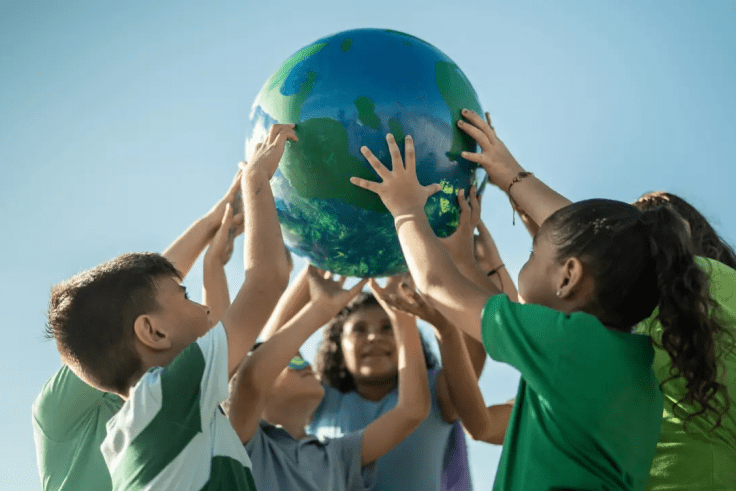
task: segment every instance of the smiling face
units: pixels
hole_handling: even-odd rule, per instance
[[[351,313],[344,321],[341,342],[345,366],[357,383],[363,382],[368,383],[384,382],[396,379],[398,372],[398,359],[396,343],[390,318],[380,305],[371,305]]]

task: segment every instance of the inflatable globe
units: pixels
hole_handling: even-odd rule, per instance
[[[391,162],[385,135],[392,132],[403,152],[404,135],[411,135],[415,141],[418,179],[423,184],[440,183],[443,190],[428,199],[425,209],[434,232],[441,237],[451,234],[457,227],[459,216],[457,193],[462,188],[466,190],[478,180],[476,165],[460,157],[461,151],[476,151],[476,142],[456,127],[461,109],[466,108],[482,113],[475,91],[458,66],[438,49],[420,39],[400,32],[380,29],[359,29],[339,33],[316,41],[295,53],[267,81],[255,99],[251,115],[252,133],[246,143],[246,159],[274,123],[294,123],[299,142],[289,142],[271,184],[286,247],[318,267],[341,275],[365,277],[394,275],[407,270],[391,216],[377,195],[350,183],[351,176],[380,180],[358,149],[365,144],[389,169]]]

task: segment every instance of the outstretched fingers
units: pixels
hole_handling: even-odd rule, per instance
[[[416,174],[415,153],[415,149],[413,139],[409,134],[405,138],[405,144],[404,148],[405,158],[405,168],[408,173],[412,174]]]
[[[390,177],[391,170],[390,172],[373,153],[367,146],[361,146],[361,152],[366,159],[377,174],[383,181]],[[394,164],[394,170],[396,167]],[[392,156],[393,159],[393,153]]]
[[[387,142],[392,161],[392,168],[394,172],[396,172],[404,169],[404,164],[399,147],[395,140],[394,136],[390,132],[386,136]]]
[[[355,185],[373,192],[380,195],[381,186],[380,188],[380,183],[374,181],[370,181],[362,178],[356,177],[351,177],[350,182]]]
[[[462,109],[462,116],[476,129],[482,133],[484,139],[488,141],[488,143],[493,144],[495,133],[491,125],[478,114],[470,109]],[[487,120],[490,121],[490,116],[487,114]],[[479,144],[482,142],[476,138]],[[466,123],[461,126],[468,126]]]

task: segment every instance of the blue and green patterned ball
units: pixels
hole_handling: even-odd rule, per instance
[[[408,34],[384,29],[357,29],[343,32],[318,40],[295,53],[267,81],[256,98],[251,115],[252,133],[246,144],[246,156],[274,123],[295,123],[299,142],[289,142],[280,165],[271,182],[285,243],[292,252],[304,256],[317,267],[348,276],[388,276],[406,271],[407,267],[400,248],[392,217],[377,195],[350,183],[351,176],[380,180],[358,150],[365,144],[389,168],[390,158],[385,136],[391,132],[403,150],[404,135],[412,135],[416,148],[418,180],[423,184],[440,183],[443,190],[430,198],[425,208],[433,229],[439,237],[450,235],[458,225],[457,191],[477,182],[476,165],[460,157],[461,151],[476,151],[476,143],[456,127],[461,109],[468,108],[482,113],[476,93],[463,73],[453,61],[432,45]]]

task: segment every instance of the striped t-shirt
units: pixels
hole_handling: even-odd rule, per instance
[[[107,424],[107,435],[100,448],[111,474],[114,490],[197,490],[222,489],[255,490],[250,461],[244,448],[226,416],[218,409],[218,404],[228,397],[227,340],[223,326],[219,324],[186,348],[167,367],[150,369],[131,390],[131,395],[120,410]]]

